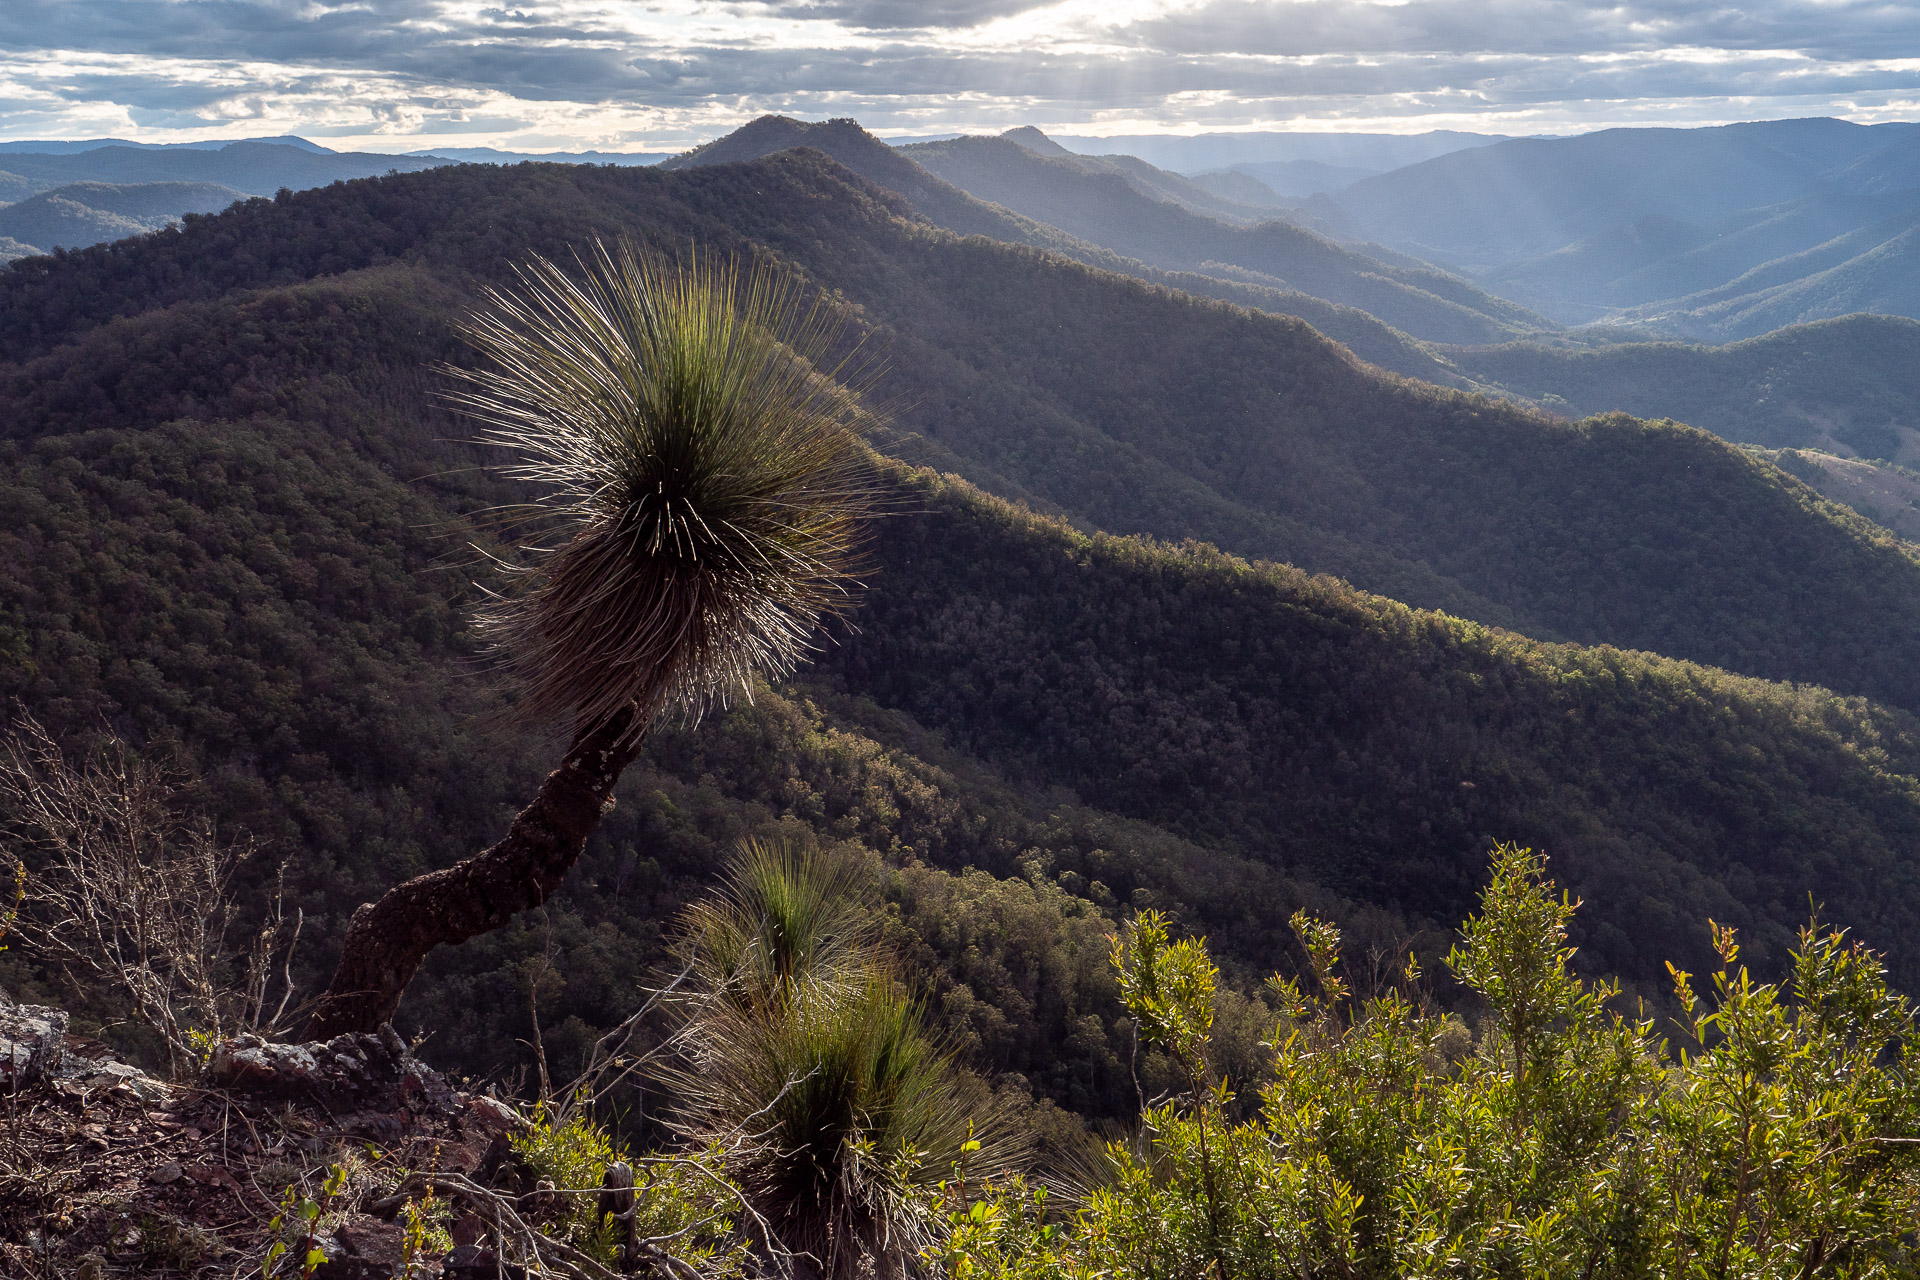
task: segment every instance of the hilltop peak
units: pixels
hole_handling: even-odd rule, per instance
[[[1022,126],[1003,132],[1000,136],[1043,156],[1067,157],[1075,154],[1054,141],[1038,128],[1031,126]]]
[[[815,123],[772,114],[762,116],[719,138],[661,163],[660,168],[673,169],[748,161],[795,147],[812,147],[822,151],[861,173],[882,157],[891,157],[894,150],[851,118],[835,118]]]

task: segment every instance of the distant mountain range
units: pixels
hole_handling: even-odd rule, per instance
[[[488,147],[466,148],[436,147],[407,153],[415,157],[474,163],[517,163],[526,161],[626,165],[648,165],[669,158],[674,152],[609,152],[597,150],[531,153],[506,151]]]
[[[1365,359],[1389,369],[1448,385],[1465,385],[1459,373],[1427,347],[1368,312],[1278,284],[1198,272],[1165,270],[973,195],[927,170],[902,150],[883,143],[851,121],[805,122],[769,115],[660,165],[669,170],[748,161],[797,147],[819,149],[864,178],[905,197],[919,214],[941,227],[965,235],[979,235],[1057,253],[1092,266],[1271,313],[1299,317]],[[1103,190],[1131,207],[1161,218],[1182,210],[1143,198],[1128,180],[1108,174]],[[1211,235],[1233,229],[1207,218],[1194,221]],[[1016,143],[1003,143],[1015,152],[1024,152]],[[1076,170],[1067,169],[1068,181],[1075,180]]]
[[[1566,138],[1513,140],[1445,155],[1352,184],[1332,199],[1307,205],[1360,235],[1430,258],[1570,325],[1611,319],[1706,342],[1738,340],[1792,324],[1861,311],[1920,316],[1920,259],[1916,259],[1916,227],[1920,227],[1920,124],[1857,125],[1827,118],[1694,129],[1619,129]]]
[[[1177,176],[1125,158],[1075,157],[1035,130],[888,148],[849,120],[811,123],[766,116],[662,166],[680,169],[751,160],[796,147],[813,147],[910,200],[920,213],[942,227],[1065,254],[1086,264],[1307,322],[1383,368],[1442,385],[1493,392],[1572,417],[1616,411],[1682,420],[1738,442],[1920,463],[1920,325],[1900,317],[1863,315],[1796,327],[1728,347],[1646,339],[1645,330],[1559,332],[1543,318],[1517,339],[1492,344],[1423,341],[1380,319],[1388,314],[1418,330],[1425,321],[1383,273],[1416,261],[1374,246],[1386,260],[1343,278],[1338,268],[1368,261],[1358,249],[1277,225],[1252,230],[1201,214]],[[1315,269],[1280,280],[1209,257],[1196,271],[1154,266],[1192,262],[1194,244],[1225,257],[1276,243],[1316,248]],[[1850,480],[1854,472],[1840,465],[1796,471],[1823,494],[1875,516],[1893,508]],[[1361,305],[1327,300],[1354,299],[1357,279],[1376,292]]]
[[[117,139],[0,142],[0,206],[0,244],[0,263],[62,247],[76,248],[156,230],[189,213],[214,212],[240,198],[271,195],[281,189],[301,190],[337,181],[467,162],[510,163],[532,160],[578,163],[647,164],[664,158],[665,153],[580,152],[535,156],[475,147],[400,155],[336,152],[295,136],[269,139],[179,144],[135,143]]]
[[[1357,308],[1414,337],[1443,342],[1488,342],[1554,327],[1549,321],[1418,260],[1388,251],[1372,255],[1262,210],[1264,218],[1254,225],[1228,226],[1192,198],[1175,201],[1159,193],[1185,181],[1130,157],[1080,157],[1068,153],[1042,154],[1026,144],[1042,136],[1025,131],[1019,136],[962,138],[902,147],[899,153],[970,193],[1157,268],[1304,293],[1336,304]]]
[[[296,190],[325,185],[333,181],[430,168],[448,161],[439,158],[333,152],[281,142],[239,141],[214,149],[187,147],[170,148],[109,145],[66,153],[14,151],[0,155],[0,171],[42,190],[78,181],[120,184],[157,182],[214,182],[249,195],[272,195],[282,187]]]
[[[850,121],[804,123],[770,116],[665,163],[671,169],[750,159],[810,145],[905,198],[938,226],[1063,254],[1091,266],[1264,311],[1298,317],[1382,368],[1449,387],[1487,390],[1572,416],[1616,410],[1681,419],[1738,442],[1920,464],[1920,324],[1857,311],[1920,315],[1912,248],[1920,174],[1920,126],[1857,126],[1826,120],[1702,130],[1620,130],[1570,139],[1253,134],[1178,139],[1050,137],[1036,129],[889,147]],[[114,141],[0,143],[0,261],[139,234],[252,195],[457,162],[649,163],[658,153],[579,152],[532,156],[486,148],[452,148],[401,156],[333,152],[301,138],[159,146]],[[1842,467],[1802,476],[1843,502]],[[1597,315],[1624,327],[1562,331],[1558,323]],[[1175,167],[1127,154],[1082,154],[1085,148],[1135,148]],[[1752,333],[1765,336],[1721,348],[1698,343]],[[1439,269],[1409,249],[1459,265],[1462,275]],[[1369,166],[1410,162],[1375,177]]]
[[[1334,165],[1314,160],[1291,160],[1262,162],[1238,163],[1227,168],[1202,171],[1192,176],[1195,182],[1217,181],[1238,178],[1255,181],[1278,197],[1305,197],[1320,193],[1336,192],[1380,171],[1362,167]]]
[[[1115,135],[1103,137],[1056,133],[1049,136],[1069,151],[1080,154],[1129,154],[1166,169],[1189,175],[1208,170],[1305,162],[1378,174],[1462,150],[1481,147],[1506,140],[1506,136],[1442,130],[1417,134],[1317,133],[1282,131],[1252,131],[1190,135]]]

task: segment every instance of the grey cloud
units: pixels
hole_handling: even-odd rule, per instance
[[[830,19],[853,27],[874,30],[969,28],[997,18],[1041,8],[1052,0],[776,0],[765,7],[781,17]]]
[[[956,46],[938,31],[1036,7],[1042,0],[743,0],[736,10],[888,32],[880,47],[672,47],[630,32],[557,17],[551,8],[499,9],[456,21],[443,0],[379,0],[370,11],[263,0],[42,0],[29,19],[22,4],[0,4],[0,50],[76,50],[203,62],[220,70],[218,81],[145,72],[66,71],[37,85],[79,103],[119,103],[150,118],[189,122],[250,94],[326,97],[351,80],[367,110],[459,112],[460,103],[434,103],[432,92],[498,92],[527,103],[620,103],[673,112],[783,110],[806,114],[854,114],[873,127],[928,126],[956,99],[1006,113],[1008,122],[1085,119],[1091,109],[1183,120],[1252,121],[1290,115],[1465,113],[1553,108],[1572,118],[1612,101],[1616,114],[1631,115],[1644,103],[1745,99],[1808,102],[1913,89],[1920,77],[1856,64],[1920,48],[1920,7],[1851,0],[1816,7],[1801,0],[1763,0],[1737,9],[1711,0],[1423,0],[1392,7],[1347,0],[1213,0],[1194,11],[1121,29],[1119,56],[1077,56],[1047,50],[984,51]],[[1736,58],[1687,61],[1658,56],[1676,44],[1730,50]],[[244,63],[279,68],[254,86],[228,83]],[[1175,98],[1210,94],[1199,107]]]
[[[1806,0],[1765,0],[1738,8],[1712,0],[1432,0],[1390,6],[1352,0],[1214,0],[1196,10],[1137,24],[1126,35],[1137,45],[1188,54],[1234,50],[1263,55],[1302,56],[1335,53],[1596,53],[1696,46],[1734,50],[1791,49],[1827,56],[1874,57],[1920,49],[1920,7],[1869,0],[1811,3]]]

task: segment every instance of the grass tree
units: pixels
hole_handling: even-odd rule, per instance
[[[937,1235],[933,1190],[958,1167],[1001,1171],[1020,1155],[1020,1143],[997,1118],[991,1097],[926,1030],[922,1007],[901,982],[894,954],[876,937],[874,908],[853,863],[781,846],[749,845],[737,858],[718,893],[691,909],[684,920],[689,1005],[678,1067],[668,1073],[684,1133],[696,1147],[727,1150],[727,1174],[753,1206],[775,1249],[811,1262],[808,1270],[826,1278],[905,1275]]]
[[[756,677],[792,670],[822,619],[849,605],[868,479],[864,452],[848,428],[856,398],[840,381],[838,312],[765,266],[745,271],[704,258],[676,268],[632,251],[600,248],[581,278],[537,258],[468,325],[467,336],[489,361],[456,398],[482,425],[481,439],[516,455],[504,472],[535,487],[550,539],[508,569],[509,584],[481,619],[499,654],[524,680],[518,711],[536,723],[571,723],[572,737],[563,759],[500,842],[463,862],[404,882],[353,914],[338,967],[307,1028],[315,1038],[374,1028],[391,1017],[405,988],[430,950],[486,932],[547,899],[574,865],[650,726],[664,715],[692,718],[745,692]]]

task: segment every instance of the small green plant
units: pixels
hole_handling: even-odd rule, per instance
[[[141,1240],[140,1254],[143,1261],[154,1268],[192,1273],[225,1248],[218,1238],[198,1225],[168,1215],[144,1214],[139,1221]]]
[[[447,1225],[452,1217],[451,1205],[429,1192],[423,1200],[408,1199],[402,1210],[403,1229],[402,1275],[426,1274],[427,1261],[445,1254],[454,1247]]]
[[[1050,1220],[1040,1191],[1005,1179],[969,1196],[963,1178],[947,1196],[946,1238],[922,1256],[954,1280],[1063,1280],[1091,1275],[1221,1280],[1330,1275],[1368,1280],[1673,1276],[1749,1280],[1915,1276],[1920,1263],[1920,1087],[1905,1058],[1920,1036],[1920,1019],[1871,952],[1815,922],[1802,932],[1786,982],[1761,983],[1744,967],[1732,929],[1709,925],[1719,967],[1704,981],[1673,971],[1682,1017],[1678,1053],[1641,1022],[1610,1009],[1618,988],[1573,973],[1567,927],[1578,906],[1546,879],[1544,858],[1505,845],[1494,852],[1491,880],[1447,964],[1487,1008],[1479,1036],[1416,998],[1420,967],[1409,960],[1403,987],[1358,1000],[1340,974],[1340,932],[1301,914],[1293,921],[1308,972],[1272,983],[1282,1005],[1259,1116],[1229,1124],[1207,1089],[1147,1109],[1140,1140],[1111,1146],[1112,1176],[1070,1221]],[[1212,972],[1200,943],[1170,943],[1164,921],[1145,911],[1112,953],[1124,997],[1142,1033],[1202,1079]]]
[[[954,1183],[941,1187],[949,1205],[946,1238],[923,1251],[922,1258],[935,1273],[956,1280],[1067,1280],[1087,1274],[1060,1251],[1061,1228],[1050,1220],[1049,1192],[1044,1185],[1032,1184],[1018,1175],[982,1182],[973,1196],[957,1171]]]
[[[279,1211],[270,1221],[268,1231],[272,1239],[261,1265],[261,1280],[285,1280],[290,1277],[308,1280],[327,1262],[327,1255],[318,1247],[317,1238],[323,1220],[346,1186],[348,1171],[344,1165],[334,1165],[329,1170],[318,1199],[308,1198],[297,1184],[288,1187],[282,1195]]]
[[[713,1147],[684,1154],[645,1156],[632,1161],[633,1206],[632,1233],[636,1240],[670,1245],[672,1256],[712,1280],[744,1273],[748,1257],[747,1246],[732,1230],[740,1195],[725,1178],[726,1151]],[[600,1195],[609,1167],[627,1158],[604,1128],[582,1114],[559,1121],[542,1106],[535,1110],[529,1130],[510,1140],[517,1155],[536,1179],[552,1184],[559,1203],[556,1217],[542,1224],[543,1230],[609,1267],[619,1268],[628,1232],[627,1222],[602,1211]]]
[[[11,899],[4,907],[0,907],[0,953],[7,949],[5,940],[17,920],[25,898],[27,883],[27,874],[24,862],[16,857],[13,866]]]
[[[511,1138],[512,1148],[536,1179],[551,1183],[559,1195],[558,1214],[547,1229],[576,1246],[586,1243],[596,1232],[594,1193],[601,1185],[608,1167],[619,1156],[607,1131],[582,1114],[558,1121],[544,1105],[535,1108],[528,1130]]]

